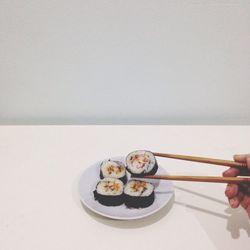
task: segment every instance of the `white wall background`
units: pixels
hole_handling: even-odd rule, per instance
[[[0,124],[107,123],[125,123],[232,124],[250,124],[250,1],[222,0],[207,1],[125,0],[24,0],[0,0]]]

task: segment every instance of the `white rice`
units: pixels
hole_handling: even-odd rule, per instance
[[[102,162],[101,167],[101,171],[103,175],[104,179],[105,177],[122,178],[126,173],[126,169],[123,163],[122,162],[114,161],[109,161],[111,160]]]
[[[154,190],[154,186],[151,183],[143,181],[135,180],[130,180],[126,185],[124,189],[124,193],[130,196],[134,196],[139,197],[139,196],[146,197],[150,195],[151,195]]]
[[[141,150],[137,150],[137,151],[132,152],[128,155],[126,159],[126,163],[128,168],[132,173],[137,174],[147,173],[151,171],[154,167],[156,163],[156,160],[152,152],[148,151]]]
[[[112,195],[116,196],[117,195],[121,195],[123,192],[123,186],[124,188],[123,182],[118,179],[114,178],[103,178],[97,185],[96,190],[98,194],[105,195]]]

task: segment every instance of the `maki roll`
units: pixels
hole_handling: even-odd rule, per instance
[[[157,172],[158,168],[158,165],[155,157],[152,152],[143,150],[132,151],[126,158],[126,161],[127,169],[131,174],[133,176],[138,177],[148,175],[153,175]]]
[[[125,165],[121,162],[117,161],[113,161],[109,160],[101,163],[100,172],[100,177],[101,179],[109,177],[116,178],[120,180],[125,184],[127,182],[127,178]]]
[[[130,180],[126,185],[124,189],[124,195],[125,205],[130,208],[145,208],[149,206],[153,203],[155,198],[154,191],[154,187],[151,183],[143,181],[137,180]]]
[[[124,197],[123,192],[124,186],[123,182],[118,179],[114,178],[104,178],[104,179],[98,182],[95,190],[94,193],[95,200],[96,200],[103,205],[108,206],[118,206],[124,203]]]

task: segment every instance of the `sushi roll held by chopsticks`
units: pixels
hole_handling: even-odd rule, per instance
[[[148,175],[153,175],[157,172],[158,168],[158,165],[155,157],[152,152],[143,150],[138,150],[130,153],[126,158],[126,164],[128,172],[130,172],[133,177],[138,177]]]

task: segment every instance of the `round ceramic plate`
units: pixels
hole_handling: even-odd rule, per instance
[[[87,168],[80,178],[79,187],[80,197],[83,204],[88,208],[94,212],[98,214],[109,218],[123,220],[131,220],[138,219],[146,217],[155,213],[165,206],[170,200],[173,195],[173,187],[171,181],[161,180],[145,180],[151,182],[155,187],[155,199],[154,203],[150,206],[146,208],[142,208],[138,209],[127,208],[124,204],[119,206],[108,207],[101,204],[94,199],[93,191],[95,190],[97,184],[100,179],[99,175],[100,173],[100,165],[102,161],[101,161],[94,164]],[[156,174],[168,174],[160,165]],[[115,160],[125,162],[125,157],[112,157],[111,160]],[[127,172],[128,179],[131,178],[129,173]]]

